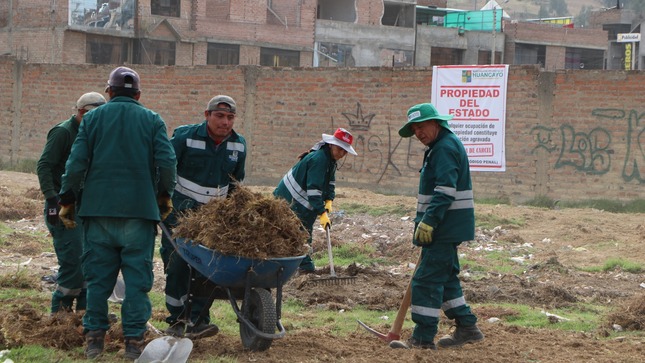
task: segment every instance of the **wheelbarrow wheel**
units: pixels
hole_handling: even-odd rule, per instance
[[[252,288],[249,297],[245,298],[243,302],[242,310],[244,312],[248,303],[248,312],[245,316],[255,327],[258,330],[264,333],[271,334],[275,333],[277,318],[275,304],[272,295],[268,290],[261,288]],[[240,335],[244,348],[253,351],[264,351],[270,347],[272,340],[258,336],[255,331],[240,321]]]

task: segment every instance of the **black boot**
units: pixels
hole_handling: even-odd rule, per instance
[[[484,336],[483,334],[476,325],[470,326],[461,326],[457,325],[456,329],[454,330],[452,334],[442,337],[437,343],[439,347],[445,348],[454,347],[458,347],[464,344],[468,343],[472,343],[483,340]]]
[[[86,332],[86,338],[85,338],[87,345],[85,350],[85,354],[88,359],[94,359],[98,357],[102,352],[104,348],[105,334],[105,330],[94,330]]]
[[[144,347],[145,343],[143,336],[138,337],[125,337],[125,351],[124,355],[126,359],[136,360],[141,354]]]

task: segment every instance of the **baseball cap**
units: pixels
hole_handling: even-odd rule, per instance
[[[339,146],[345,150],[349,153],[353,155],[358,155],[354,149],[351,145],[353,141],[353,137],[350,132],[343,128],[338,128],[333,135],[322,134],[322,138],[325,143],[332,144]]]
[[[411,128],[411,124],[431,120],[436,120],[439,124],[441,126],[449,130],[450,129],[447,121],[453,118],[453,115],[440,115],[434,106],[430,103],[423,103],[412,106],[407,113],[407,123],[400,128],[398,132],[400,136],[406,138],[415,135]]]
[[[139,88],[140,80],[139,76],[137,72],[127,67],[120,66],[116,68],[111,72],[108,80],[108,84],[105,91],[110,87],[119,87],[138,90]]]
[[[82,95],[76,102],[75,109],[79,110],[81,109],[90,110],[106,103],[104,96],[97,92],[90,92]]]
[[[236,113],[236,104],[234,100],[230,97],[225,95],[217,95],[210,100],[207,106],[206,111],[213,111],[217,110],[224,111],[232,113]],[[227,108],[217,107],[221,102],[229,106]]]

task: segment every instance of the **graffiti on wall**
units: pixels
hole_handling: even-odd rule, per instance
[[[553,168],[572,167],[579,171],[593,175],[604,175],[611,170],[612,155],[614,151],[611,147],[612,137],[611,132],[606,128],[599,126],[587,132],[580,131],[568,124],[564,124],[557,128],[539,126],[533,127],[530,132],[536,143],[533,152],[539,149],[543,149],[550,153],[560,152]],[[627,127],[627,147],[622,172],[622,178],[627,182],[634,180],[645,184],[645,119],[645,113],[639,115],[636,110],[627,111],[620,109],[605,108],[592,110],[592,115],[598,120],[600,125],[615,125],[621,122],[625,123]],[[559,135],[559,143],[556,139]]]
[[[382,134],[369,134],[371,123],[376,114],[372,113],[364,113],[361,103],[357,102],[355,111],[341,113],[345,119],[350,129],[354,136],[354,147],[358,154],[356,157],[352,157],[348,164],[342,164],[343,169],[357,173],[366,173],[377,177],[376,184],[380,183],[388,171],[402,177],[401,166],[396,163],[394,156],[397,150],[404,148],[401,145],[404,139],[398,136],[398,127],[393,128],[387,123],[387,137]],[[405,166],[412,170],[418,170],[421,161],[420,158],[422,154],[415,152],[413,140],[410,138],[406,139],[407,145]]]

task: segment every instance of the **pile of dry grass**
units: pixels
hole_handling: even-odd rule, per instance
[[[619,324],[625,331],[641,331],[645,330],[645,294],[635,295],[634,297],[619,304],[615,307],[614,311],[605,318],[606,326],[610,327],[614,324]]]
[[[285,200],[271,196],[267,197],[259,193],[255,193],[243,186],[238,185],[227,199],[215,199],[197,209],[188,211],[179,220],[179,224],[174,230],[174,236],[187,239],[223,254],[255,259],[298,256],[306,253],[307,249],[306,241],[308,236],[301,223]]]
[[[66,350],[82,346],[84,341],[82,333],[81,316],[80,314],[69,312],[60,312],[52,316],[46,316],[27,304],[15,306],[0,320],[0,342],[3,342],[2,346],[9,348],[18,347],[26,345],[39,345],[45,347],[51,347]]]

